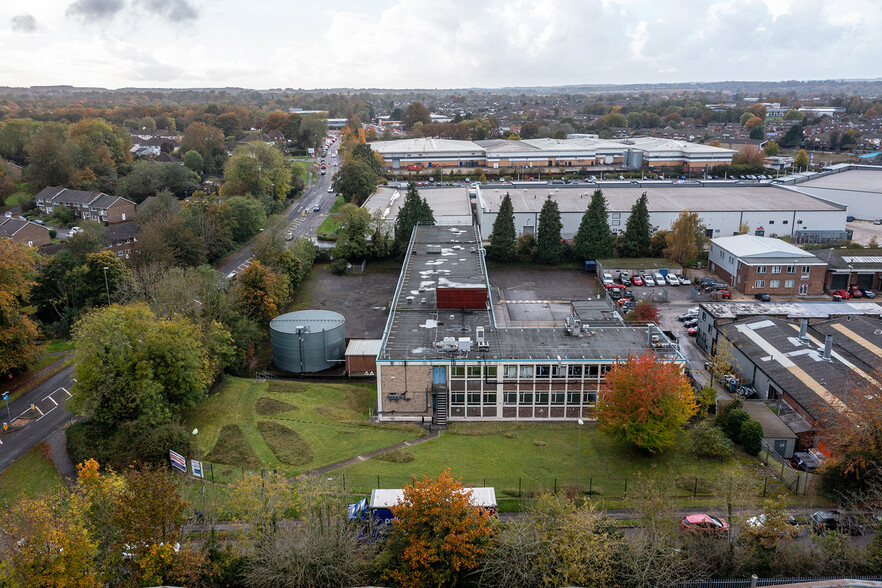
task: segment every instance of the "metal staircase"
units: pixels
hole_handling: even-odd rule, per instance
[[[442,429],[447,429],[448,411],[447,387],[442,385],[433,385],[433,392],[436,398],[436,407],[433,424],[435,428]]]

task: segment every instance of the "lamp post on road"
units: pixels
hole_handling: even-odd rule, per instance
[[[8,419],[9,426],[13,425],[12,424],[11,416],[9,406],[8,400],[9,396],[9,392],[7,391],[3,393],[2,397],[6,404]]]
[[[198,435],[198,428],[194,428],[192,432],[192,433],[195,437],[196,443],[196,447],[197,459],[201,464],[201,456],[199,448]]]
[[[581,429],[584,422],[581,418],[578,421],[578,432],[577,455],[576,485],[578,490],[579,483],[580,465],[581,436]]]
[[[103,269],[105,281],[106,290],[108,305],[110,305],[109,287],[108,283],[107,272],[109,268],[110,267],[104,266]]]

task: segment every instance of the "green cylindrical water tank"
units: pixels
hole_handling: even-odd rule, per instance
[[[283,370],[295,373],[309,373],[318,372],[339,365],[344,357],[345,349],[345,318],[340,314],[332,311],[318,310],[305,310],[280,315],[271,321],[270,326],[274,365]]]

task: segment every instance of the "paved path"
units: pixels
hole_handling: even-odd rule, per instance
[[[75,465],[70,457],[67,449],[66,426],[57,429],[48,436],[45,441],[50,446],[50,454],[52,461],[60,475],[64,478],[65,482],[70,484],[75,482],[77,477],[77,473]]]
[[[428,435],[369,452],[346,460],[341,461],[306,472],[306,475],[317,474],[322,474],[344,467],[370,459],[378,455],[381,455],[399,449],[403,449],[419,443],[440,437],[440,430],[432,430]]]

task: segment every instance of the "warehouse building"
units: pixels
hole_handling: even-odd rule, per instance
[[[573,420],[591,417],[605,372],[618,360],[653,349],[667,361],[685,363],[677,347],[654,326],[631,327],[607,313],[577,302],[574,306],[579,312],[556,324],[522,326],[509,320],[504,327],[497,325],[489,280],[485,269],[480,228],[472,225],[420,226],[414,228],[377,359],[378,417],[380,421],[406,421],[445,426],[449,420]]]
[[[825,289],[832,291],[846,289],[853,285],[861,289],[876,290],[882,289],[882,249],[831,249],[814,251],[816,256],[827,263],[827,273],[825,283]]]
[[[372,149],[383,157],[384,167],[394,170],[405,169],[414,171],[434,167],[541,168],[611,166],[618,168],[640,169],[645,166],[651,169],[674,169],[686,171],[709,171],[713,166],[731,163],[735,151],[727,149],[683,141],[645,137],[609,140],[586,137],[568,139],[553,139],[547,138],[520,140],[493,139],[474,142],[444,139],[418,138],[368,143]]]
[[[847,207],[850,215],[863,220],[874,220],[882,218],[882,167],[863,165],[838,165],[832,167],[829,172],[796,184],[785,186],[790,190],[842,205]]]
[[[755,235],[775,237],[787,235],[795,241],[813,241],[817,238],[816,231],[835,233],[835,238],[845,238],[846,207],[799,193],[771,186],[660,184],[655,185],[604,187],[603,192],[607,202],[609,224],[614,234],[623,234],[633,205],[643,193],[647,194],[651,225],[668,231],[683,210],[697,212],[710,238],[737,234],[742,224],[747,224]],[[537,231],[539,214],[546,199],[550,197],[557,203],[561,213],[562,238],[569,240],[574,237],[594,191],[594,186],[488,186],[480,189],[477,196],[476,215],[483,234],[489,236],[505,193],[510,195],[514,209],[516,234]],[[454,198],[454,188],[447,198]]]

